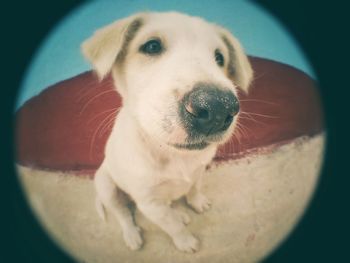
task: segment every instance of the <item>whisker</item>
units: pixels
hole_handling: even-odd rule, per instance
[[[256,75],[253,76],[253,81],[255,81],[266,75],[267,75],[267,73],[263,73],[258,76],[254,76]]]
[[[249,114],[258,116],[268,118],[280,118],[279,116],[275,116],[263,114],[251,112],[242,111],[239,113],[244,114],[248,115]]]
[[[240,124],[239,126],[238,123],[236,127],[237,131],[237,135],[236,137],[240,144],[241,141],[239,140],[243,137],[241,136],[244,136],[245,133],[242,129]]]
[[[95,84],[91,84],[86,87],[86,89],[85,93],[82,94],[78,100],[78,102],[79,102],[89,96],[90,96],[90,94],[94,92],[98,89],[98,90],[102,90],[111,85],[113,85],[112,81],[108,81],[99,85]],[[89,86],[94,86],[90,88],[89,87]]]
[[[83,98],[88,96],[90,94],[94,92],[98,89],[99,90],[103,90],[109,86],[113,85],[113,82],[109,81],[104,83],[103,83],[97,86],[98,85],[94,86],[96,87],[88,88],[86,93],[82,95],[80,99],[84,99]]]
[[[107,131],[112,127],[115,122],[117,111],[116,111],[112,113],[108,116],[109,119],[103,126],[100,131],[99,136],[100,137]]]
[[[79,102],[92,93],[95,92],[96,89],[102,89],[112,84],[113,86],[113,82],[110,80],[109,80],[104,83],[100,85],[98,85],[99,83],[100,82],[90,83],[83,88],[85,89],[80,90],[79,94],[76,94],[79,96],[78,101]]]
[[[249,132],[254,138],[255,136],[255,134],[250,131],[250,129],[245,126],[241,123],[237,123],[237,128],[238,126],[241,130],[243,134],[243,136],[249,137]]]
[[[112,92],[117,92],[114,90],[108,90],[103,92],[102,92],[96,95],[87,101],[87,102],[83,107],[79,114],[80,115],[82,114],[90,103],[97,98],[105,94]]]
[[[238,152],[241,148],[241,144],[242,144],[241,142],[242,132],[240,127],[238,126],[236,126],[235,131],[233,138],[234,139],[237,141],[237,146]],[[231,150],[234,151],[234,149]]]
[[[116,116],[117,111],[117,110],[110,113],[106,116],[102,122],[103,124],[100,130],[99,129],[99,133],[98,136],[101,137],[104,133],[104,132],[106,125],[109,125],[111,120],[114,121],[114,120]]]
[[[115,112],[111,112],[113,113],[108,114],[108,116],[103,119],[94,132],[90,143],[90,157],[92,160],[92,154],[93,150],[92,148],[95,143],[96,139],[96,137],[98,133],[105,123],[106,121],[108,122],[110,117],[114,115],[112,114]]]
[[[101,112],[97,114],[87,122],[90,123],[101,115],[102,115],[108,112],[114,111],[118,112],[120,108],[121,107],[116,107],[118,108],[112,108]]]
[[[247,117],[241,116],[239,117],[242,119],[250,120],[256,123],[263,125],[268,126],[268,124],[258,121],[250,116],[248,114]]]

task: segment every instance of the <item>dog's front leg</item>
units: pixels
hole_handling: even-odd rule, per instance
[[[209,209],[211,204],[207,197],[201,193],[202,179],[204,172],[205,171],[201,171],[199,176],[197,180],[186,195],[186,200],[189,205],[198,213],[201,213]]]
[[[141,229],[134,223],[133,218],[131,212],[127,206],[128,201],[124,192],[117,187],[115,183],[112,179],[107,169],[102,165],[97,171],[95,175],[94,182],[97,194],[96,198],[97,204],[100,203],[110,211],[113,215],[117,217],[121,226],[125,243],[130,249],[135,250],[139,249],[142,246],[143,242],[141,235]]]
[[[180,215],[173,210],[169,205],[164,202],[160,201],[147,201],[143,200],[137,202],[138,207],[142,213],[154,223],[156,224],[171,237],[173,241],[176,246],[180,251],[189,252],[194,252],[198,250],[199,244],[198,240],[192,235],[186,227]]]

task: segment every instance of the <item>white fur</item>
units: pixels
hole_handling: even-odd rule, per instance
[[[240,86],[246,92],[252,77],[251,67],[238,41],[226,30],[218,26],[210,24],[199,18],[172,12],[170,13],[141,13],[116,22],[96,32],[91,38],[84,42],[82,48],[84,54],[94,67],[101,79],[111,71],[117,88],[123,99],[123,106],[118,115],[105,149],[105,159],[95,175],[97,198],[96,204],[100,215],[104,217],[104,207],[119,219],[127,246],[132,249],[139,249],[143,242],[140,229],[135,223],[127,206],[128,197],[132,198],[141,212],[170,236],[178,249],[187,252],[195,252],[199,248],[198,240],[184,227],[189,221],[189,216],[171,208],[171,202],[185,195],[188,204],[199,213],[209,209],[210,202],[200,191],[201,180],[206,166],[214,156],[218,145],[224,143],[231,135],[235,126],[235,121],[223,137],[213,142],[203,150],[187,150],[174,148],[172,144],[184,144],[186,139],[186,131],[180,124],[177,107],[178,101],[199,82],[211,82],[231,90],[236,94],[236,87]],[[152,37],[159,37],[165,45],[164,53],[157,57],[151,57],[139,52],[139,47]],[[228,63],[221,69],[214,60],[214,51],[217,47],[221,50],[226,60],[234,63],[236,76],[229,75]],[[143,23],[125,47],[125,41],[129,26],[138,18]],[[234,58],[222,38],[224,36],[235,49]],[[122,61],[118,60],[122,48],[125,56]]]

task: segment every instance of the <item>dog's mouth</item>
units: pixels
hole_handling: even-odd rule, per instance
[[[224,133],[219,133],[221,134],[217,134],[208,136],[190,136],[184,141],[186,142],[172,143],[168,143],[168,145],[181,150],[202,150],[206,148],[210,145],[213,144],[218,145],[223,142],[224,138]]]
[[[207,142],[203,141],[198,143],[193,143],[177,144],[172,144],[172,146],[178,149],[191,150],[201,150],[207,147],[210,144]]]

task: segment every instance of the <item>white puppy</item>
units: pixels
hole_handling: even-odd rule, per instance
[[[187,252],[195,252],[198,248],[198,241],[185,226],[189,221],[188,216],[171,207],[171,202],[185,195],[188,204],[199,213],[209,208],[211,202],[200,192],[201,180],[207,164],[212,160],[218,145],[224,143],[230,136],[234,129],[240,107],[235,93],[238,86],[246,92],[252,77],[252,69],[238,41],[226,30],[214,24],[210,24],[199,18],[173,12],[168,13],[140,13],[118,21],[99,30],[81,45],[84,55],[92,64],[101,79],[109,73],[113,76],[115,85],[123,100],[123,105],[118,115],[105,149],[105,159],[95,175],[95,184],[100,214],[104,214],[104,207],[117,217],[120,223],[127,246],[132,249],[139,249],[143,242],[140,232],[127,205],[128,196],[134,201],[141,212],[170,236],[178,249]]]

